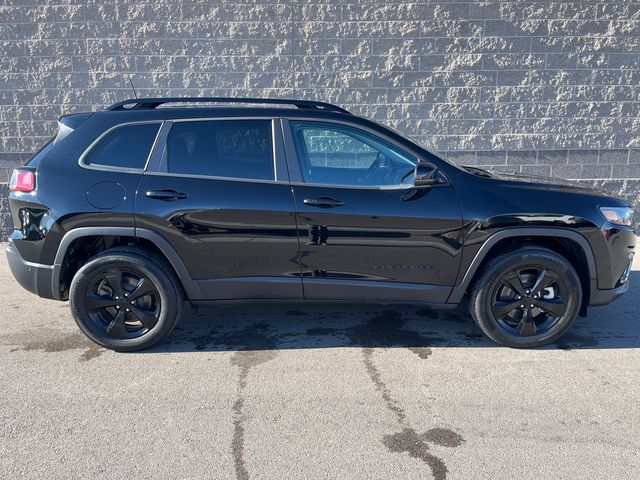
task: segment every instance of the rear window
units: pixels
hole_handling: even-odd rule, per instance
[[[90,165],[96,165],[112,167],[142,169],[144,168],[160,125],[158,122],[148,124],[138,124],[119,127],[107,134],[90,152],[84,162]]]
[[[233,178],[274,180],[273,152],[270,120],[216,120],[214,121],[190,121],[174,123],[167,139],[167,170],[170,173],[213,176]]]

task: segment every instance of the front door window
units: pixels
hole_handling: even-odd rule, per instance
[[[303,177],[306,183],[317,184],[349,186],[365,186],[374,187],[412,185],[416,161],[396,147],[364,131],[344,125],[316,122],[292,121],[292,129],[300,161]]]

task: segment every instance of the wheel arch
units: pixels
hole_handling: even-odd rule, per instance
[[[582,315],[586,314],[586,308],[589,302],[590,292],[597,276],[595,258],[587,239],[579,233],[571,230],[554,228],[510,228],[495,233],[484,242],[469,265],[460,283],[454,287],[446,303],[460,303],[464,296],[472,285],[482,267],[487,261],[496,256],[503,246],[516,242],[523,242],[528,245],[541,246],[548,248],[565,257],[571,262],[578,273],[582,282],[583,292],[583,304],[581,310]]]
[[[54,295],[58,295],[60,300],[65,298],[65,283],[70,282],[66,270],[70,249],[78,245],[108,239],[111,246],[120,246],[132,243],[142,248],[153,251],[162,256],[174,271],[188,299],[193,300],[202,300],[204,296],[198,282],[192,279],[180,257],[168,241],[158,233],[150,230],[131,227],[79,227],[67,232],[63,237],[58,247],[54,262],[51,287]]]

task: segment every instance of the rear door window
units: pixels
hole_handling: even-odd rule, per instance
[[[271,120],[237,120],[187,121],[175,122],[167,138],[166,160],[166,169],[170,173],[245,179],[274,180],[274,163],[271,124]]]
[[[118,127],[107,134],[89,153],[83,162],[88,165],[136,169],[144,169],[161,123],[148,123],[146,124],[135,124]]]

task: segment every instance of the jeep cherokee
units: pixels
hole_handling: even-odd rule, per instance
[[[10,181],[10,208],[15,227],[6,250],[13,275],[24,288],[44,298],[68,301],[77,326],[94,342],[113,350],[128,351],[150,347],[165,338],[179,321],[184,299],[194,304],[216,301],[356,301],[421,303],[436,308],[452,308],[467,298],[472,318],[491,339],[505,346],[536,347],[558,339],[589,306],[607,304],[626,291],[636,240],[630,205],[601,191],[557,179],[491,172],[473,167],[459,167],[388,128],[327,103],[297,100],[241,98],[151,98],[126,100],[99,112],[61,116],[58,134],[23,167],[15,170]]]

